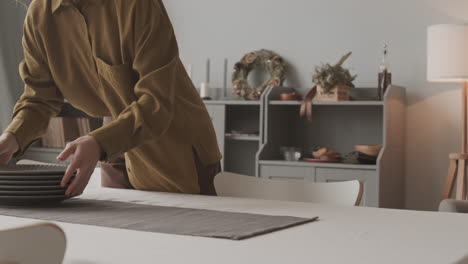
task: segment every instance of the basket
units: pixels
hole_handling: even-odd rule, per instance
[[[349,99],[350,87],[345,85],[337,85],[328,92],[327,91],[326,93],[324,88],[318,85],[317,87],[317,91],[316,100],[319,101],[349,101]]]

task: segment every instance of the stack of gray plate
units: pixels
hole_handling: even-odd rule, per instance
[[[66,170],[66,166],[32,165],[2,165],[0,168],[0,205],[32,205],[56,203],[61,202],[69,197],[65,195],[66,188],[59,187]]]

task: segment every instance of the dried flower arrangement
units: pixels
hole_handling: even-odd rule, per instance
[[[324,93],[330,93],[332,89],[338,86],[346,86],[350,88],[354,88],[353,81],[356,79],[357,75],[352,76],[349,71],[349,70],[342,67],[342,64],[351,56],[352,52],[349,52],[341,58],[339,62],[334,65],[329,64],[329,63],[316,67],[312,80],[317,86],[322,88]]]

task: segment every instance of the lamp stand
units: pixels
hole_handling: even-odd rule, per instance
[[[462,140],[461,153],[452,153],[449,155],[450,163],[447,177],[442,197],[442,200],[449,199],[451,198],[454,186],[456,181],[456,194],[455,198],[458,200],[466,200],[467,196],[467,167],[468,163],[467,142],[467,122],[468,112],[467,108],[468,82],[465,81],[463,84],[462,93],[462,125],[463,123]]]

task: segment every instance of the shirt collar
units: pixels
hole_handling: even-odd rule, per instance
[[[52,13],[54,13],[62,4],[63,0],[52,0]]]
[[[73,4],[74,0],[52,0],[52,13],[53,13],[63,5],[68,5]]]

